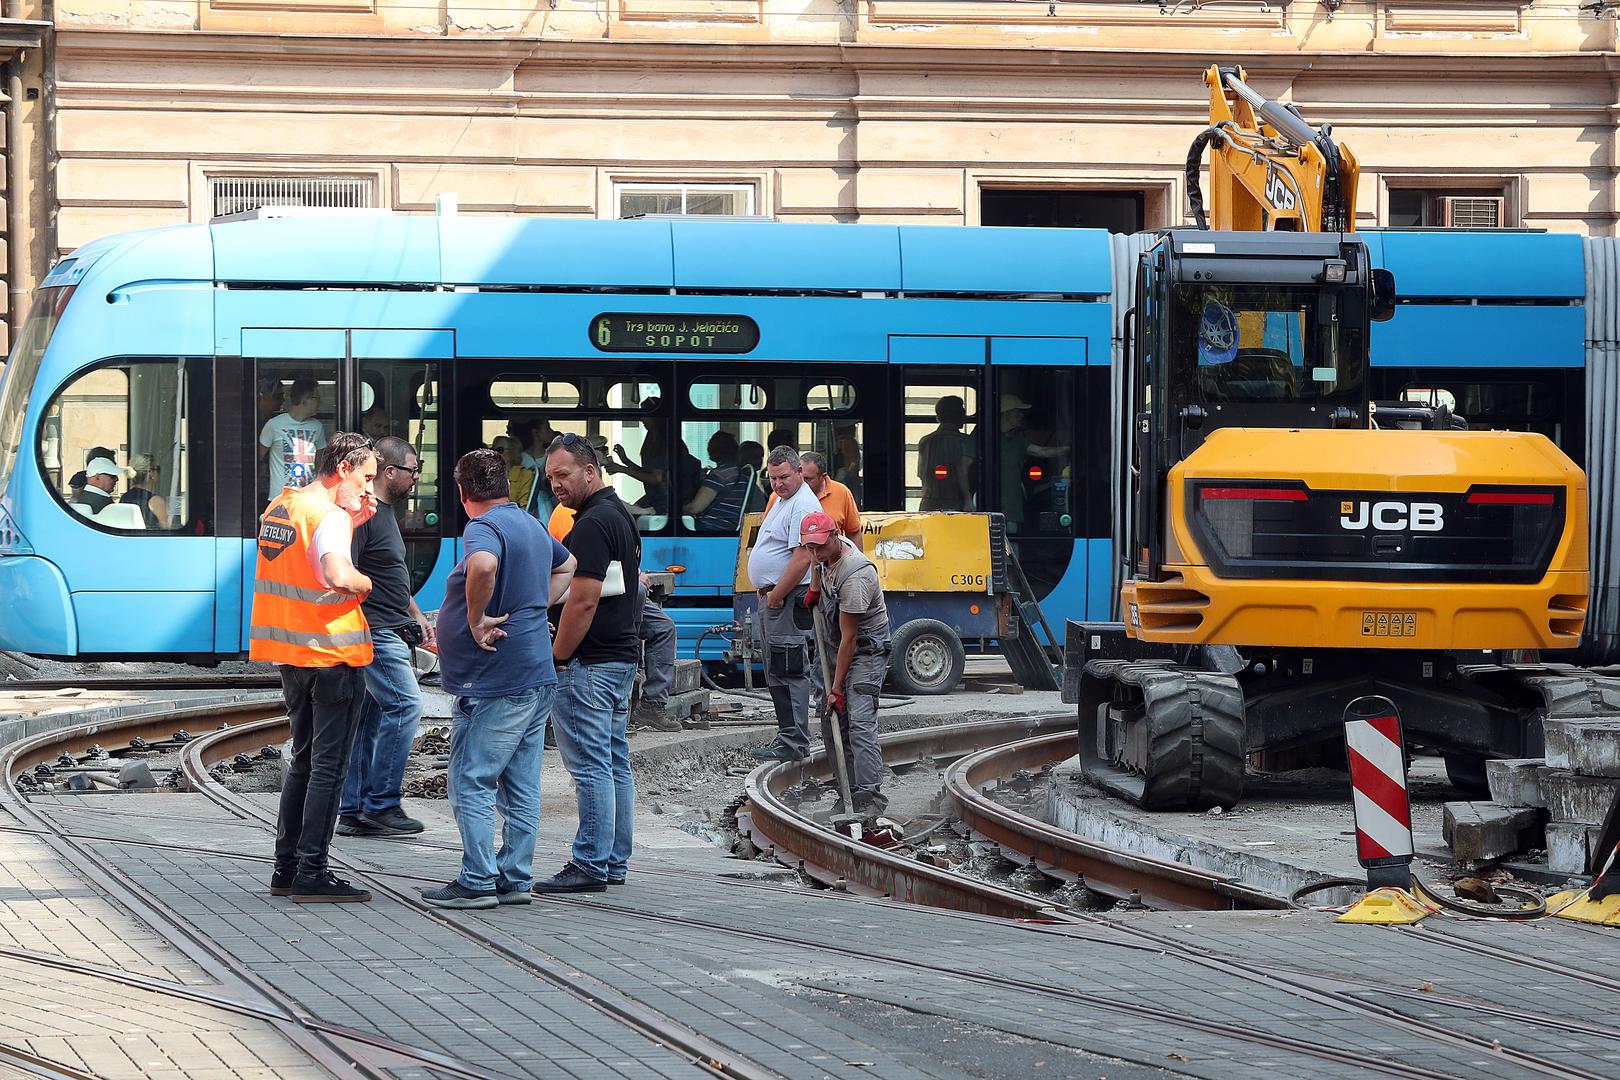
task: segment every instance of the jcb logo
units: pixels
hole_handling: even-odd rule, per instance
[[[1264,190],[1266,197],[1273,207],[1282,211],[1290,211],[1295,208],[1296,202],[1293,192],[1284,180],[1281,174],[1273,167],[1268,166],[1268,172]]]
[[[1438,532],[1444,529],[1442,504],[1427,502],[1406,503],[1391,501],[1374,502],[1342,500],[1340,506],[1340,526],[1347,530],[1364,530],[1370,528],[1382,532]]]

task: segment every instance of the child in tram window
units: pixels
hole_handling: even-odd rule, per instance
[[[300,488],[314,481],[316,458],[327,442],[323,425],[315,416],[319,408],[319,391],[315,381],[306,377],[295,380],[288,394],[286,411],[274,416],[264,424],[260,436],[260,456],[269,463],[268,498],[273,498],[287,487]]]

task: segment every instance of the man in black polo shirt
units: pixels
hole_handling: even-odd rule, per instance
[[[572,583],[559,608],[552,608],[552,622],[557,628],[553,646],[558,682],[554,713],[558,747],[575,783],[579,822],[570,862],[554,877],[534,884],[535,893],[594,892],[624,881],[632,842],[634,786],[628,760],[627,713],[639,656],[638,627],[641,605],[637,584],[641,545],[630,514],[605,479],[592,445],[584,438],[570,433],[555,438],[546,457],[546,477],[558,502],[577,513],[564,544],[578,562]]]
[[[375,487],[379,511],[353,533],[352,562],[371,579],[374,588],[361,605],[373,637],[374,661],[364,669],[367,700],[363,703],[341,796],[337,833],[361,837],[421,833],[423,823],[406,815],[401,807],[403,778],[421,716],[422,697],[413,663],[415,643],[431,642],[434,631],[412,597],[404,543],[396,515],[421,473],[416,452],[404,439],[390,436],[377,442],[378,471]]]

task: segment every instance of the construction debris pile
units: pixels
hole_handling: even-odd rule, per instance
[[[1491,801],[1446,803],[1444,832],[1456,862],[1472,865],[1544,850],[1547,870],[1555,874],[1581,875],[1595,871],[1593,855],[1604,818],[1620,789],[1620,719],[1574,718],[1545,721],[1545,758],[1498,760],[1486,762]]]

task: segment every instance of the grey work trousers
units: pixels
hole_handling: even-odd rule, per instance
[[[639,635],[644,647],[643,656],[643,682],[641,690],[641,701],[662,707],[667,705],[670,696],[676,659],[677,631],[673,620],[663,609],[644,596]]]
[[[846,675],[844,687],[846,708],[839,721],[847,770],[850,778],[851,796],[858,811],[881,796],[881,785],[884,769],[877,734],[877,716],[880,690],[888,668],[888,654],[856,654]],[[831,739],[823,739],[830,750]]]
[[[809,586],[800,585],[787,597],[781,609],[768,608],[764,594],[759,595],[757,626],[764,655],[765,682],[774,706],[780,742],[797,756],[805,756],[809,750],[810,680],[810,636],[813,632],[809,609],[803,602]]]

